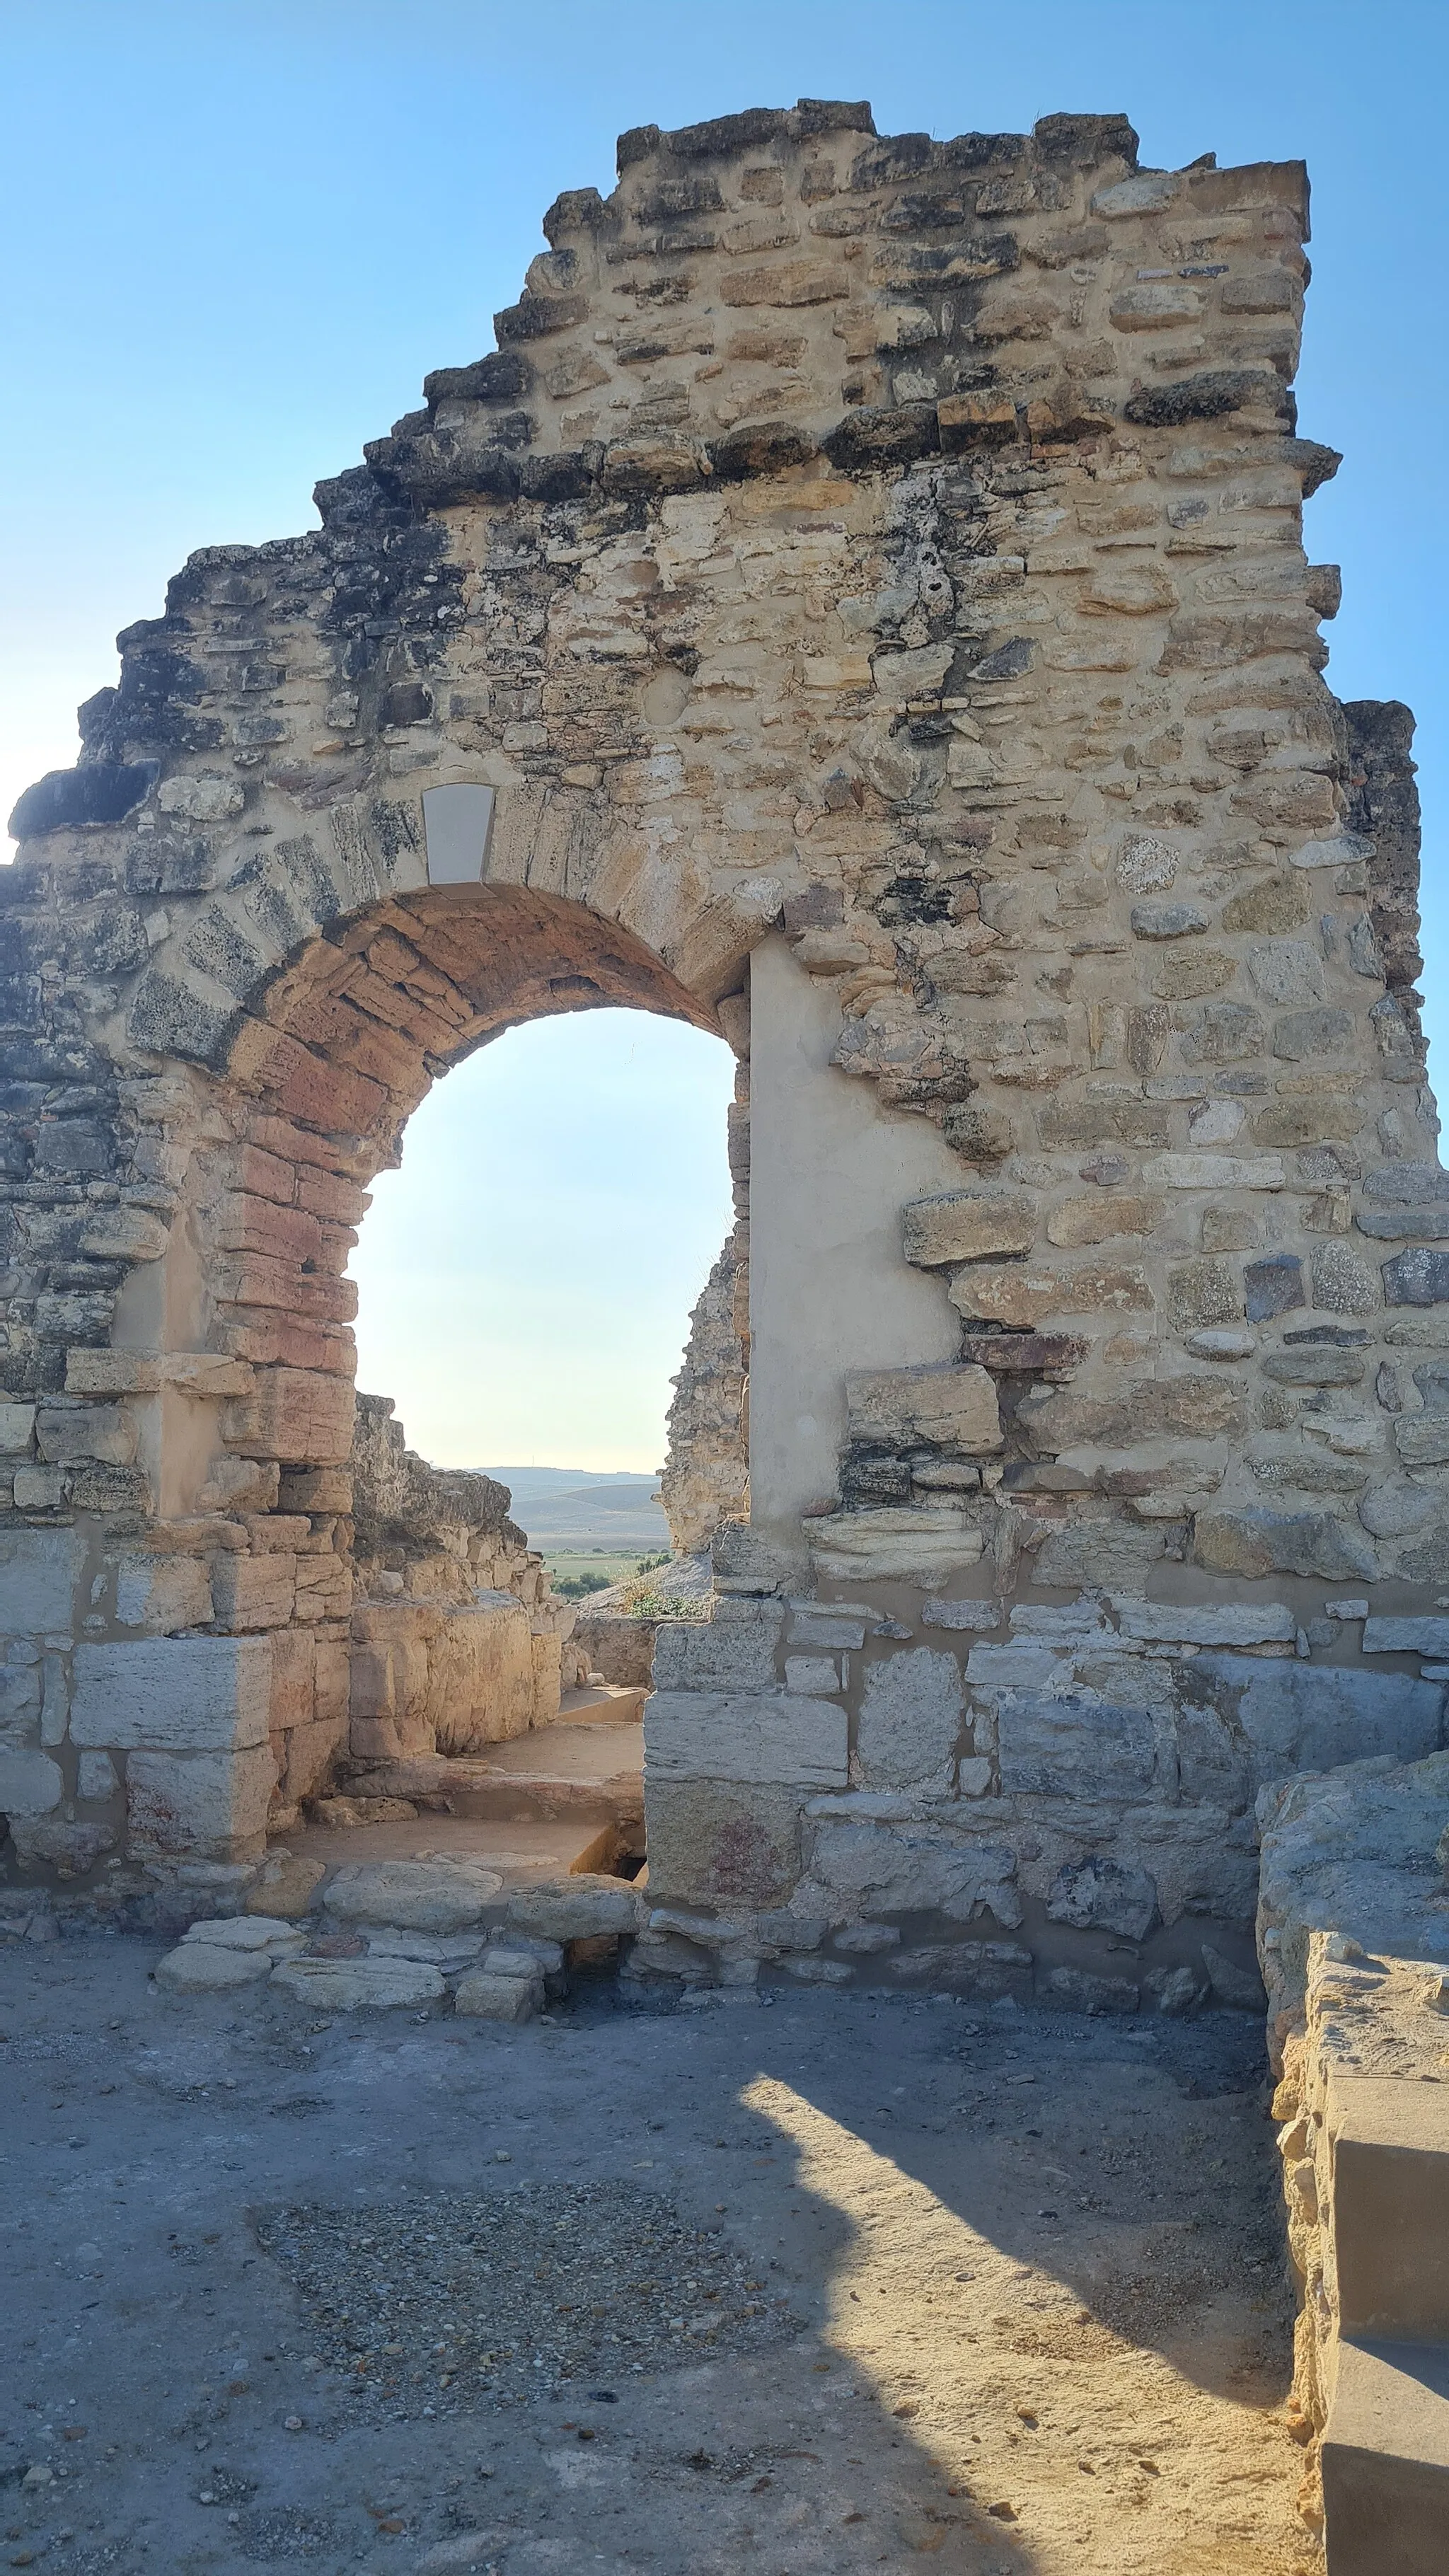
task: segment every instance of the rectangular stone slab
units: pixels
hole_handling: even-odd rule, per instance
[[[645,1706],[645,1782],[689,1779],[782,1784],[814,1789],[843,1788],[847,1780],[847,1722],[844,1710],[821,1699],[795,1696],[657,1692]]]

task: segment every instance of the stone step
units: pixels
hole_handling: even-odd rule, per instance
[[[1327,2576],[1443,2576],[1449,2565],[1449,2347],[1436,2345],[1344,2339],[1339,2344],[1336,2388],[1322,2444]]]
[[[1449,2084],[1335,2073],[1332,2095],[1333,2167],[1333,2227],[1341,2333],[1352,2338],[1449,2344]],[[1449,2569],[1448,2536],[1443,2563]]]
[[[643,1819],[643,1733],[636,1714],[620,1715],[619,1704],[637,1713],[643,1694],[616,1689],[602,1707],[603,1693],[581,1695],[590,1703],[576,1717],[571,1709],[550,1725],[488,1747],[486,1752],[462,1757],[418,1755],[353,1771],[345,1784],[349,1793],[359,1798],[447,1799],[452,1814],[476,1820],[547,1820],[581,1815],[633,1825]]]

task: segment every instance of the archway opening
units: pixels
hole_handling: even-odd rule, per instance
[[[238,1041],[237,1152],[200,1160],[199,1255],[189,1276],[213,1338],[251,1369],[253,1400],[233,1414],[217,1476],[315,1537],[333,1515],[332,1548],[345,1559],[346,1639],[307,1614],[299,1555],[294,1617],[272,1634],[274,1665],[296,1681],[273,1696],[273,1827],[290,1837],[364,1825],[387,1827],[399,1855],[440,1836],[480,1848],[479,1825],[509,1826],[510,1862],[548,1871],[628,1867],[642,1858],[641,1715],[653,1634],[634,1597],[581,1621],[579,1595],[623,1574],[670,1588],[706,1514],[745,1508],[743,1298],[719,1293],[744,1267],[746,1084],[713,1016],[640,941],[574,902],[520,887],[428,889],[311,948],[275,981]],[[692,1307],[730,1342],[722,1423],[718,1366],[686,1351]],[[595,1483],[636,1514],[623,1544],[609,1550],[587,1496]],[[582,1527],[541,1529],[540,1476],[572,1492]],[[658,1510],[672,1376],[676,1529]],[[514,1511],[510,1472],[527,1460],[529,1491]],[[703,1488],[691,1484],[694,1446],[707,1459]],[[596,1561],[600,1583],[580,1581],[580,1558]]]

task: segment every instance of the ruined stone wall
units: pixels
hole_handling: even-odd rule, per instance
[[[1142,172],[1124,119],[1050,116],[1028,136],[876,137],[866,108],[810,103],[622,141],[617,192],[564,195],[494,354],[429,378],[426,404],[319,494],[319,532],[195,556],[83,719],[83,760],[21,800],[22,856],[2,887],[7,1567],[12,1685],[0,1808],[180,1852],[253,1843],[274,1790],[266,1702],[297,1654],[299,1723],[333,1723],[354,1571],[332,1478],[352,1448],[351,1229],[416,1100],[447,1065],[521,1018],[614,1000],[723,1030],[749,1065],[751,1383],[790,1348],[810,1363],[812,1405],[752,1407],[750,1529],[721,1554],[737,1650],[671,1646],[650,1732],[651,1883],[703,1914],[824,1926],[1040,1928],[1121,1944],[1250,1911],[1252,1785],[1339,1742],[1412,1754],[1439,1741],[1442,1686],[1404,1654],[1364,1655],[1354,1602],[1423,1607],[1445,1581],[1445,1181],[1415,1013],[1413,782],[1402,710],[1338,706],[1321,677],[1338,578],[1303,552],[1302,503],[1338,462],[1294,418],[1308,189],[1299,164]],[[787,1076],[805,1183],[784,1186],[775,1087]],[[810,1625],[841,1594],[839,1645]]]
[[[676,1552],[695,1553],[708,1547],[721,1522],[748,1517],[747,1386],[747,1272],[739,1257],[737,1233],[731,1233],[691,1314],[689,1336],[668,1417],[668,1453],[659,1493]]]

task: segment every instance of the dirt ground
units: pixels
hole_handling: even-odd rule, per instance
[[[523,2030],[403,2013],[316,2021],[269,1992],[172,2000],[147,1981],[157,1951],[133,1940],[6,1944],[0,1959],[0,2182],[8,2241],[0,2315],[0,2564],[106,2576],[445,2571],[795,2576],[936,2563],[944,2576],[1297,2576],[1317,2563],[1292,2509],[1302,2459],[1284,2427],[1291,2323],[1258,2024],[1245,2018],[1113,2023],[820,1991],[656,2013],[618,2010],[604,1985]]]

